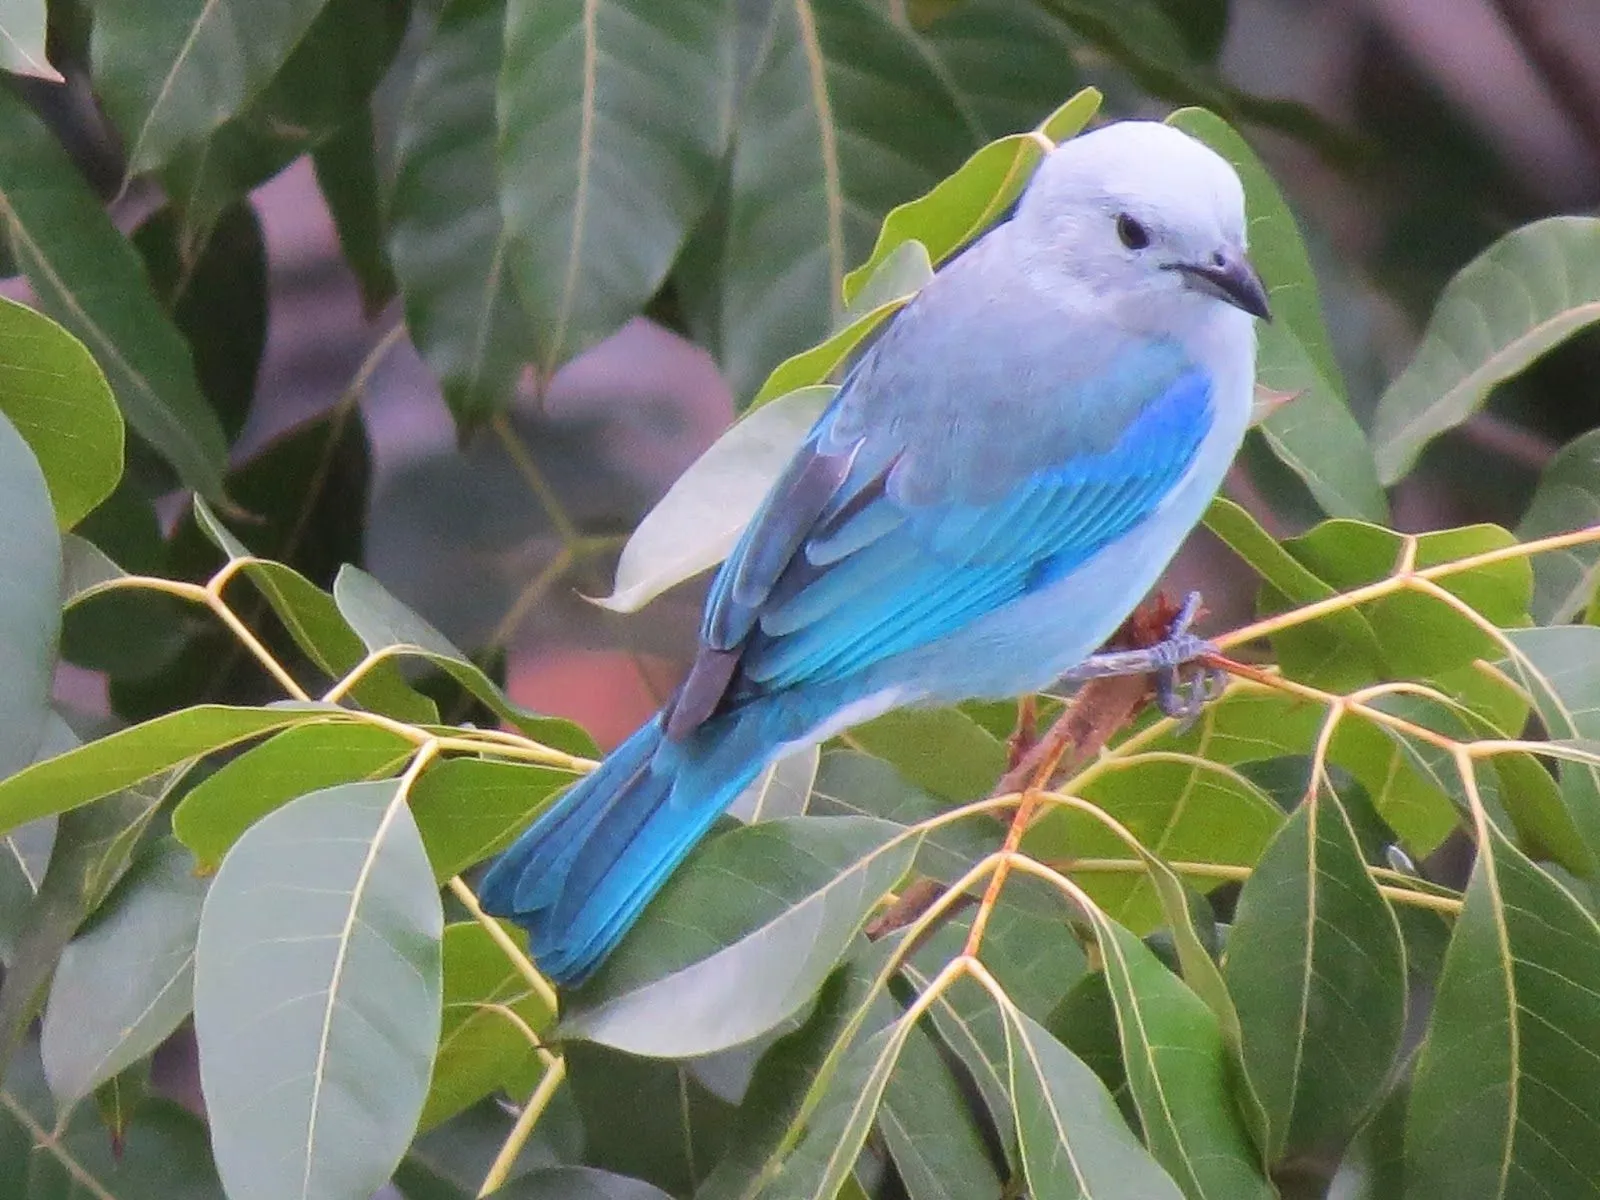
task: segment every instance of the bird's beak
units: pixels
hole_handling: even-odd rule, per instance
[[[1172,265],[1192,284],[1252,315],[1268,322],[1272,320],[1267,291],[1253,266],[1243,254],[1236,251],[1224,251],[1218,256],[1219,261],[1198,264],[1185,262]]]

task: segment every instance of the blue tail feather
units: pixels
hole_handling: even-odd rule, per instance
[[[680,744],[666,739],[660,715],[641,727],[590,775],[573,786],[495,862],[480,884],[479,899],[486,912],[513,920],[528,931],[532,955],[544,973],[559,985],[575,984],[587,977],[621,938],[666,879],[716,819],[759,772],[773,744],[758,714],[745,712],[714,721]]]

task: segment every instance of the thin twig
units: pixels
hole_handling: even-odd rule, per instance
[[[484,912],[475,894],[460,877],[451,877],[447,885],[456,898],[476,921],[480,924],[543,1003],[553,1012],[557,1010],[558,1002],[554,988],[537,969],[529,957],[497,920]]]
[[[529,1137],[566,1075],[566,1064],[564,1058],[558,1057],[547,1068],[539,1083],[519,1114],[513,1127],[489,1168],[478,1193],[478,1198],[488,1197],[505,1183]]]

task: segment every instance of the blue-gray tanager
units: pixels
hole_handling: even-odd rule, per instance
[[[1168,670],[1202,644],[1184,633],[1153,653],[1091,657],[1153,585],[1219,487],[1248,425],[1254,386],[1255,317],[1269,318],[1266,292],[1247,259],[1243,189],[1231,166],[1204,145],[1165,125],[1127,121],[1070,140],[1046,155],[1011,216],[945,265],[863,354],[769,493],[711,587],[693,669],[662,711],[563,796],[492,866],[481,886],[483,908],[523,925],[539,968],[560,984],[583,980],[612,949],[690,848],[771,759],[899,706],[1017,695],[1109,671]]]

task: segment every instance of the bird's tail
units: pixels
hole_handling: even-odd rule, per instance
[[[765,736],[756,713],[727,715],[680,744],[666,739],[660,714],[653,718],[568,791],[495,862],[481,883],[479,898],[486,912],[513,920],[528,931],[531,951],[542,971],[558,984],[575,984],[586,977],[622,937],[657,890],[721,813],[759,772],[774,742]]]

